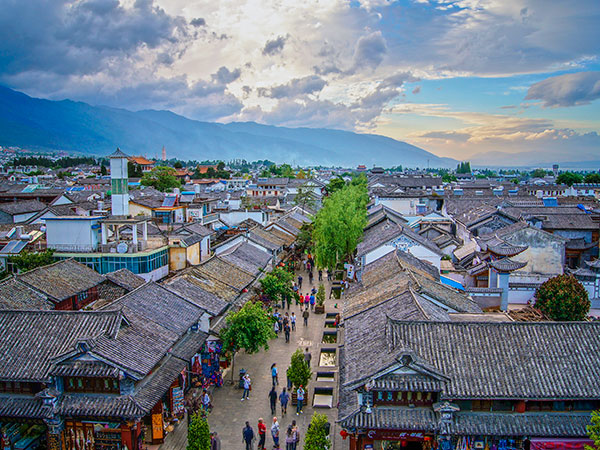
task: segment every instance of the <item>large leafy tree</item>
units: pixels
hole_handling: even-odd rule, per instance
[[[553,320],[560,321],[574,321],[583,320],[587,317],[590,307],[590,302],[588,298],[588,294],[583,285],[573,275],[559,275],[544,282],[537,290],[535,296],[535,307]]]
[[[49,249],[42,252],[24,252],[23,254],[16,256],[10,256],[9,261],[13,266],[13,270],[20,272],[26,272],[35,268],[51,264],[56,262],[53,257],[54,251],[55,250]]]
[[[546,176],[547,175],[547,171],[543,169],[539,168],[537,168],[531,172],[531,177],[534,178],[542,178]]]
[[[256,353],[262,349],[268,350],[269,346],[268,344],[269,340],[276,337],[273,327],[273,318],[265,311],[260,303],[247,302],[238,312],[230,312],[226,318],[226,327],[221,331],[220,335],[224,348],[232,353],[232,381],[233,379],[233,359],[237,351],[243,349],[249,354]]]
[[[585,177],[585,183],[600,183],[600,173],[587,173]]]
[[[286,372],[287,378],[292,384],[296,388],[300,386],[306,387],[312,377],[312,373],[309,365],[304,358],[304,355],[301,349],[297,349],[291,356],[291,362]]]
[[[293,295],[292,286],[293,274],[282,268],[275,268],[272,272],[268,274],[260,280],[260,283],[263,291],[266,296],[273,301],[277,302]]]
[[[337,191],[343,189],[346,185],[346,184],[345,180],[341,177],[337,177],[330,180],[326,187],[326,190],[328,194],[332,194]]]
[[[327,432],[327,422],[328,424],[327,416],[323,414],[314,413],[309,424],[306,434],[304,446],[304,450],[328,450],[331,446],[331,441],[328,437]]]
[[[587,431],[588,437],[594,442],[593,446],[586,445],[585,448],[587,450],[600,450],[600,410],[592,411],[591,418],[591,424],[587,426]]]
[[[579,174],[567,171],[567,172],[562,173],[557,177],[556,182],[559,184],[564,184],[568,186],[572,186],[573,184],[580,183],[583,181],[583,177]]]
[[[313,236],[317,266],[333,270],[338,262],[350,258],[354,252],[362,234],[367,221],[366,205],[368,201],[366,185],[361,179],[357,179],[356,183],[352,183],[335,192],[325,199],[323,207],[316,216],[314,227]]]
[[[188,440],[186,450],[210,450],[211,440],[209,426],[204,415],[199,412],[193,415],[188,430]]]
[[[176,172],[174,168],[163,166],[153,168],[149,173],[144,174],[141,180],[141,184],[145,186],[152,186],[158,190],[164,192],[181,186],[180,180],[175,176]]]

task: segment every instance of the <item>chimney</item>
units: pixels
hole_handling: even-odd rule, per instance
[[[21,239],[22,235],[24,234],[23,227],[24,226],[16,226],[15,236],[15,239]]]

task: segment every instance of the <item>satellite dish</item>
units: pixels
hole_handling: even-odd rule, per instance
[[[118,244],[116,248],[117,248],[117,252],[121,254],[125,253],[128,251],[128,247],[127,243],[123,242],[122,242]]]

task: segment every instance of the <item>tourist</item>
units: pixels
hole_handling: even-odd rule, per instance
[[[304,356],[304,360],[310,368],[312,356],[310,352],[308,346],[305,350]]]
[[[273,328],[277,338],[280,330],[279,326],[279,322],[276,318],[276,320],[273,325]]]
[[[309,283],[312,284],[313,284],[313,280],[314,276],[312,271],[309,271],[308,273],[309,279]]]
[[[312,311],[314,310],[315,300],[316,302],[315,295],[310,294],[312,295],[309,298],[311,312]]]
[[[285,342],[288,343],[290,342],[290,332],[291,328],[288,322],[284,326]]]
[[[290,318],[291,326],[292,331],[295,331],[296,327],[296,316],[294,312],[293,311]]]
[[[249,395],[251,388],[251,379],[248,373],[246,373],[243,377],[243,395],[241,400],[244,401],[244,399],[249,399]]]
[[[211,450],[221,450],[221,442],[217,432],[213,432],[211,436]]]
[[[258,431],[259,439],[258,450],[267,450],[265,449],[266,437],[266,425],[264,422],[263,418],[259,418],[258,421]]]
[[[296,450],[296,448],[299,442],[300,436],[300,435],[297,424],[296,425],[296,420],[293,420],[292,423],[292,432],[294,440],[293,450]]]
[[[285,386],[279,396],[280,401],[282,410],[282,414],[287,414],[287,406],[289,399],[289,395],[287,392]]]
[[[318,279],[320,282],[323,281],[323,273],[322,269],[319,269],[318,272]]]
[[[332,274],[328,268],[327,270],[327,277],[328,281],[330,281],[331,283],[332,279]]]
[[[252,450],[252,445],[255,438],[254,432],[248,421],[246,421],[246,425],[244,429],[243,430],[243,442],[245,442],[246,446],[246,450]]]
[[[308,309],[305,309],[303,312],[302,316],[304,320],[304,326],[308,326],[308,323],[309,313]]]
[[[278,395],[276,390],[275,385],[273,385],[271,390],[268,395],[270,403],[271,409],[271,413],[273,416],[276,412],[276,404]]]
[[[208,412],[211,408],[211,404],[210,397],[206,389],[203,390],[202,399],[202,404],[204,411]]]
[[[310,295],[307,293],[304,298],[304,303],[305,309],[308,309],[309,307],[310,299]]]
[[[302,287],[302,283],[303,279],[301,275],[299,275],[298,278],[298,288],[301,289]]]
[[[271,367],[272,380],[273,386],[278,385],[278,370],[276,366],[276,363],[273,363]]]
[[[273,422],[271,428],[271,432],[274,444],[274,448],[276,449],[280,449],[279,442],[279,437],[280,427],[276,417],[273,417]]]
[[[297,410],[296,414],[298,415],[302,413],[303,404],[305,392],[302,386],[301,384],[297,390]]]
[[[291,424],[290,424],[287,429],[285,441],[286,445],[286,450],[293,450],[294,442],[293,432],[293,428]]]

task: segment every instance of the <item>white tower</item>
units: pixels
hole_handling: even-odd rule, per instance
[[[112,214],[114,216],[128,216],[129,214],[128,176],[128,156],[118,149],[115,152],[109,156],[110,162],[111,184]]]

